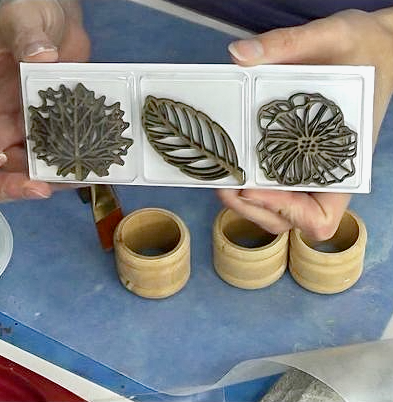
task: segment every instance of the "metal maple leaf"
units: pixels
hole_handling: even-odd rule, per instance
[[[54,165],[58,167],[57,175],[65,177],[72,172],[78,181],[83,181],[91,171],[101,177],[109,174],[108,169],[112,164],[125,165],[121,157],[127,154],[127,150],[133,143],[132,139],[122,137],[122,133],[129,127],[129,123],[123,121],[124,112],[120,108],[120,101],[107,107],[104,103],[105,96],[96,99],[93,91],[89,91],[83,84],[79,83],[73,91],[61,84],[58,91],[51,88],[38,92],[43,104],[38,107],[30,106],[30,134],[28,138],[34,142],[33,152],[37,153],[37,158],[45,161],[48,166]]]

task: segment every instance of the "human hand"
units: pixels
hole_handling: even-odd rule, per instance
[[[355,10],[347,10],[323,19],[313,21],[302,26],[272,30],[247,40],[238,41],[230,45],[229,49],[235,62],[241,65],[248,66],[271,63],[294,64],[374,65],[376,70],[374,109],[374,128],[373,139],[375,144],[381,124],[393,91],[393,8],[389,8],[371,13]],[[242,191],[232,190],[219,190],[218,194],[225,205],[272,233],[280,233],[296,227],[302,230],[304,234],[317,240],[325,240],[333,236],[350,201],[350,194],[326,193],[308,193],[247,189]]]
[[[82,26],[81,11],[76,0],[23,0],[6,2],[0,7],[0,160],[0,202],[10,200],[25,198],[49,198],[56,186],[47,183],[30,180],[27,173],[27,164],[24,140],[23,114],[21,108],[19,93],[19,80],[18,61],[30,62],[87,61],[90,50],[89,40]]]

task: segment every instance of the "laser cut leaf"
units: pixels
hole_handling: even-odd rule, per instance
[[[73,91],[61,84],[58,91],[51,88],[38,92],[43,104],[38,107],[30,106],[30,134],[28,138],[34,142],[33,151],[37,154],[37,158],[45,161],[48,166],[54,165],[58,167],[57,174],[64,177],[71,173],[75,174],[76,180],[83,181],[91,171],[101,177],[109,174],[108,169],[112,164],[125,165],[121,157],[127,154],[127,150],[133,143],[132,139],[122,137],[122,133],[129,127],[129,123],[123,121],[124,112],[120,108],[120,101],[110,106],[105,106],[105,96],[96,99],[94,92],[85,88],[80,82]]]
[[[205,114],[186,104],[163,98],[159,99],[149,95],[146,99],[143,110],[142,123],[149,142],[152,146],[163,158],[168,163],[179,168],[182,172],[191,177],[201,180],[216,180],[233,175],[241,185],[245,183],[245,172],[239,166],[235,147],[231,139],[222,127]]]

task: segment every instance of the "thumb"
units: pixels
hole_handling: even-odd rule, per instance
[[[63,32],[64,22],[64,13],[57,1],[49,0],[37,0],[33,1],[23,1],[7,3],[0,8],[0,36],[1,46],[12,52],[16,60],[52,62],[57,61],[58,57],[57,47],[56,45],[60,43]]]
[[[339,30],[343,30],[342,18],[335,16],[313,21],[307,24],[295,27],[283,28],[276,29],[259,35],[249,39],[241,40],[231,43],[228,49],[232,56],[235,62],[241,65],[250,66],[261,64],[276,63],[291,63],[328,64],[327,58],[331,58],[333,54],[340,50],[340,46],[344,46],[344,38]],[[340,42],[336,38],[343,38]]]
[[[34,29],[26,30],[19,38],[11,49],[16,60],[31,62],[55,62],[59,59],[57,48],[41,28],[37,27]]]

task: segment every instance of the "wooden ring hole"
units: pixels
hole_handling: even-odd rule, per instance
[[[124,244],[130,251],[145,257],[156,257],[165,255],[175,250],[181,241],[182,233],[178,223],[170,216],[158,211],[144,211],[128,220],[122,229],[122,236]]]
[[[337,253],[342,252],[349,249],[355,244],[359,237],[359,227],[358,223],[353,216],[346,212],[343,217],[337,230],[333,237],[325,241],[317,241],[309,239],[305,235],[301,234],[300,236],[302,240],[306,245],[315,250],[319,252],[330,253]]]
[[[239,216],[230,210],[228,209],[222,218],[222,231],[228,241],[237,246],[248,249],[254,249],[264,247],[272,243],[278,236],[267,231],[266,231],[254,223]]]

